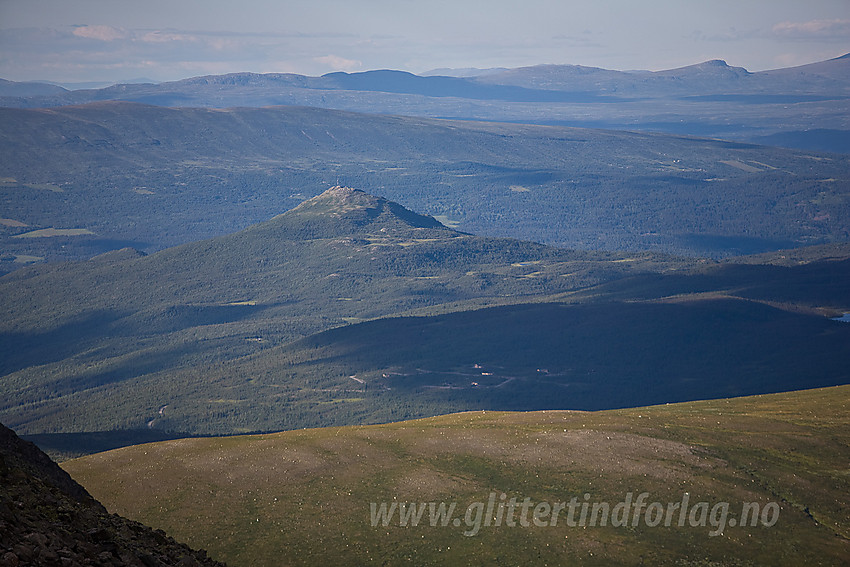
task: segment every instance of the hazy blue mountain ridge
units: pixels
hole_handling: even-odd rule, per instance
[[[664,132],[749,141],[773,140],[788,146],[842,152],[850,151],[839,137],[850,128],[848,106],[850,98],[850,58],[844,57],[797,67],[752,73],[716,60],[665,71],[615,71],[575,65],[541,65],[460,77],[434,75],[420,76],[396,70],[378,70],[355,73],[332,73],[319,77],[284,74],[236,73],[187,79],[157,84],[131,84],[34,96],[1,96],[0,101],[4,106],[33,107],[79,104],[105,100],[124,100],[166,106],[233,107],[238,106],[302,105],[372,113],[562,125]]]

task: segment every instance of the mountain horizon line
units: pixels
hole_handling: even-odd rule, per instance
[[[750,71],[744,66],[730,65],[724,58],[713,58],[683,66],[655,70],[645,69],[615,69],[577,63],[541,63],[511,67],[491,67],[487,68],[467,67],[438,67],[420,72],[405,69],[385,68],[377,68],[351,72],[342,70],[337,70],[319,75],[274,71],[237,71],[187,76],[175,79],[157,80],[145,77],[128,79],[92,81],[57,81],[50,79],[18,80],[0,77],[0,82],[31,84],[43,84],[61,87],[67,91],[82,90],[94,90],[112,86],[146,84],[160,85],[210,77],[249,76],[281,76],[313,78],[317,79],[343,75],[354,76],[384,72],[392,72],[421,77],[448,77],[462,79],[469,79],[508,72],[543,68],[580,69],[592,72],[600,71],[627,74],[645,74],[650,75],[701,68],[710,65],[742,70],[751,75],[805,67],[850,58],[850,52],[839,56],[797,65],[754,71]]]

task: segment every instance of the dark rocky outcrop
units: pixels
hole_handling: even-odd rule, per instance
[[[33,444],[22,440],[11,430],[0,424],[0,567],[14,567],[27,565],[72,567],[88,565],[95,566],[213,566],[222,564],[207,557],[203,550],[197,551],[175,541],[163,532],[108,512],[62,469]]]

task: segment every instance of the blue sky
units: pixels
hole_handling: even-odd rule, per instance
[[[850,0],[678,0],[516,1],[340,0],[282,1],[258,0],[0,0],[0,77],[13,80],[50,80],[62,82],[118,81],[144,77],[159,81],[230,72],[288,72],[316,75],[339,70],[350,71],[389,68],[420,72],[442,67],[512,67],[548,63],[575,64],[613,69],[668,69],[717,58],[753,71],[797,65],[831,58],[850,52]]]

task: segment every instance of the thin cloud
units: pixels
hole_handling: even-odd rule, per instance
[[[72,32],[74,36],[108,42],[126,38],[128,33],[119,28],[105,25],[87,25],[75,27]]]
[[[551,41],[556,43],[562,46],[569,47],[598,48],[602,48],[606,47],[603,43],[599,42],[595,35],[586,31],[581,34],[559,34],[551,37]]]
[[[330,54],[328,55],[314,58],[313,60],[319,63],[321,63],[336,71],[350,71],[362,68],[362,62],[360,61],[348,59]]]
[[[190,42],[198,41],[198,38],[194,34],[187,33],[157,30],[144,33],[138,36],[138,39],[144,42],[153,43],[163,43],[192,41]]]
[[[838,40],[847,41],[850,36],[850,20],[846,19],[834,19],[830,20],[813,20],[805,22],[784,22],[777,24],[772,28],[773,34],[784,39],[807,40]]]
[[[22,28],[3,30],[0,34],[0,75],[15,80],[54,80],[70,82],[88,80],[112,81],[144,75],[157,80],[168,80],[212,72],[232,72],[266,66],[266,61],[285,59],[298,51],[286,45],[286,40],[270,35],[263,37],[218,33],[203,33],[174,29],[129,29],[100,25],[82,25],[57,28]]]

